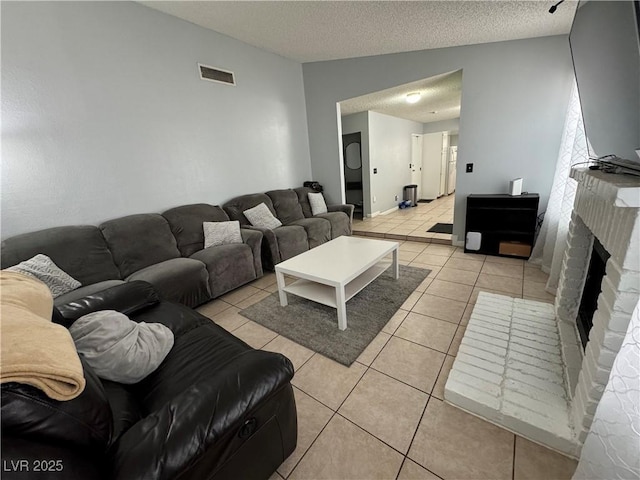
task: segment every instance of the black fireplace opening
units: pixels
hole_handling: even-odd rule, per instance
[[[606,263],[610,256],[596,237],[594,242],[586,279],[578,312],[577,320],[577,325],[583,348],[585,348],[588,341],[594,314],[597,307],[597,300],[602,288],[602,280],[605,275]]]

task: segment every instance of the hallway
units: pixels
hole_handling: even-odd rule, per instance
[[[453,214],[455,194],[441,197],[428,203],[418,203],[417,207],[413,207],[405,209],[399,209],[391,213],[361,220],[353,220],[353,233],[358,235],[399,240],[405,240],[429,243],[451,244],[452,234],[432,233],[427,231],[437,223],[453,223]]]

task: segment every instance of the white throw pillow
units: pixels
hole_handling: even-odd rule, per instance
[[[283,224],[275,217],[273,215],[265,203],[262,203],[254,207],[243,212],[248,221],[254,226],[261,228],[272,229],[277,228]]]
[[[221,245],[242,243],[242,240],[239,221],[222,221],[218,222],[203,222],[204,238],[204,248]]]
[[[53,297],[55,298],[81,287],[81,283],[63,271],[47,256],[43,254],[39,254],[30,259],[8,268],[6,270],[24,274],[35,278],[45,283],[51,291]]]
[[[312,212],[313,216],[320,214],[327,213],[327,208],[323,194],[318,192],[316,193],[312,193],[308,193],[308,197]]]

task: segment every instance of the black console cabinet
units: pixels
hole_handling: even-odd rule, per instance
[[[518,196],[513,196],[505,194],[472,194],[467,197],[465,234],[465,252],[525,258],[530,256],[535,234],[539,198],[539,194],[526,194]],[[468,232],[479,232],[482,236],[480,250],[468,250],[466,241]]]

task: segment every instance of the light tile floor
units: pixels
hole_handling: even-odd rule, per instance
[[[576,466],[576,462],[462,411],[443,402],[444,386],[478,293],[482,290],[508,294],[512,296],[552,301],[553,297],[544,291],[545,274],[522,260],[462,253],[460,248],[430,243],[400,242],[400,263],[431,269],[429,277],[417,288],[353,365],[347,368],[240,316],[240,310],[277,290],[273,272],[199,308],[201,312],[254,347],[282,353],[291,359],[296,371],[293,382],[298,412],[298,448],[273,474],[272,479],[363,479],[378,478],[401,479],[545,479],[570,479]]]
[[[354,234],[388,239],[451,244],[451,235],[427,232],[435,223],[453,223],[453,214],[455,194],[441,197],[429,203],[420,203],[415,207],[397,210],[389,214],[353,221],[353,230]]]

